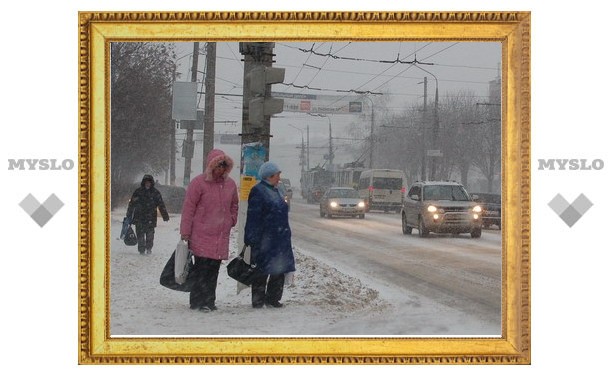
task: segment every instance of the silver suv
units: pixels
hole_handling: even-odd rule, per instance
[[[480,238],[482,226],[481,207],[477,203],[472,201],[470,196],[461,184],[450,181],[419,181],[411,186],[404,200],[401,212],[402,220],[402,230],[404,234],[411,234],[413,228],[418,229],[420,237],[426,237],[430,232],[455,234],[464,233],[470,233],[473,238]]]

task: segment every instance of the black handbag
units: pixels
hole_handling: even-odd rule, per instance
[[[133,246],[137,244],[138,240],[136,235],[131,225],[127,228],[123,241],[124,240],[125,245],[129,246]]]
[[[181,284],[176,283],[175,276],[175,255],[176,251],[174,251],[164,267],[160,276],[160,284],[165,287],[173,290],[186,292],[190,292],[194,286],[196,279],[196,275],[194,274],[193,263],[191,257],[188,260],[188,266],[189,272],[186,279],[185,283]]]
[[[242,250],[239,256],[236,257],[228,263],[227,268],[228,275],[232,278],[241,283],[245,285],[249,286],[256,280],[266,275],[258,269],[257,269],[256,265],[247,264],[244,260],[244,253],[246,249],[246,244]]]

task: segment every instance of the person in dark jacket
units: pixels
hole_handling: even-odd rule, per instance
[[[153,176],[147,174],[144,175],[139,188],[135,190],[129,202],[126,216],[131,218],[131,223],[136,226],[136,233],[138,240],[138,251],[142,254],[151,254],[154,241],[155,228],[157,224],[157,211],[159,210],[164,221],[169,221],[169,216],[162,198],[161,194],[155,187]]]
[[[285,277],[286,273],[295,272],[295,263],[291,241],[291,231],[288,219],[288,206],[279,187],[281,170],[275,162],[266,162],[260,167],[259,174],[261,181],[250,190],[248,201],[247,217],[245,226],[244,243],[251,247],[251,260],[265,275],[251,285],[252,297],[252,307],[261,308],[265,305],[269,307],[279,308],[283,306],[281,302]]]

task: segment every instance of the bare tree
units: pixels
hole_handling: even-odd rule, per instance
[[[168,168],[170,146],[170,136],[173,131],[171,126],[172,88],[174,65],[174,52],[172,46],[162,43],[119,42],[111,44],[111,189],[111,206],[116,206],[118,200],[124,197],[138,174],[145,172],[156,174]]]

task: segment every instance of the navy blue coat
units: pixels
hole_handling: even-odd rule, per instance
[[[265,181],[261,181],[251,189],[249,194],[247,215],[244,238],[244,244],[251,246],[251,262],[256,264],[263,273],[276,275],[295,271],[295,262],[291,242],[291,231],[288,219],[289,208],[279,190]]]

